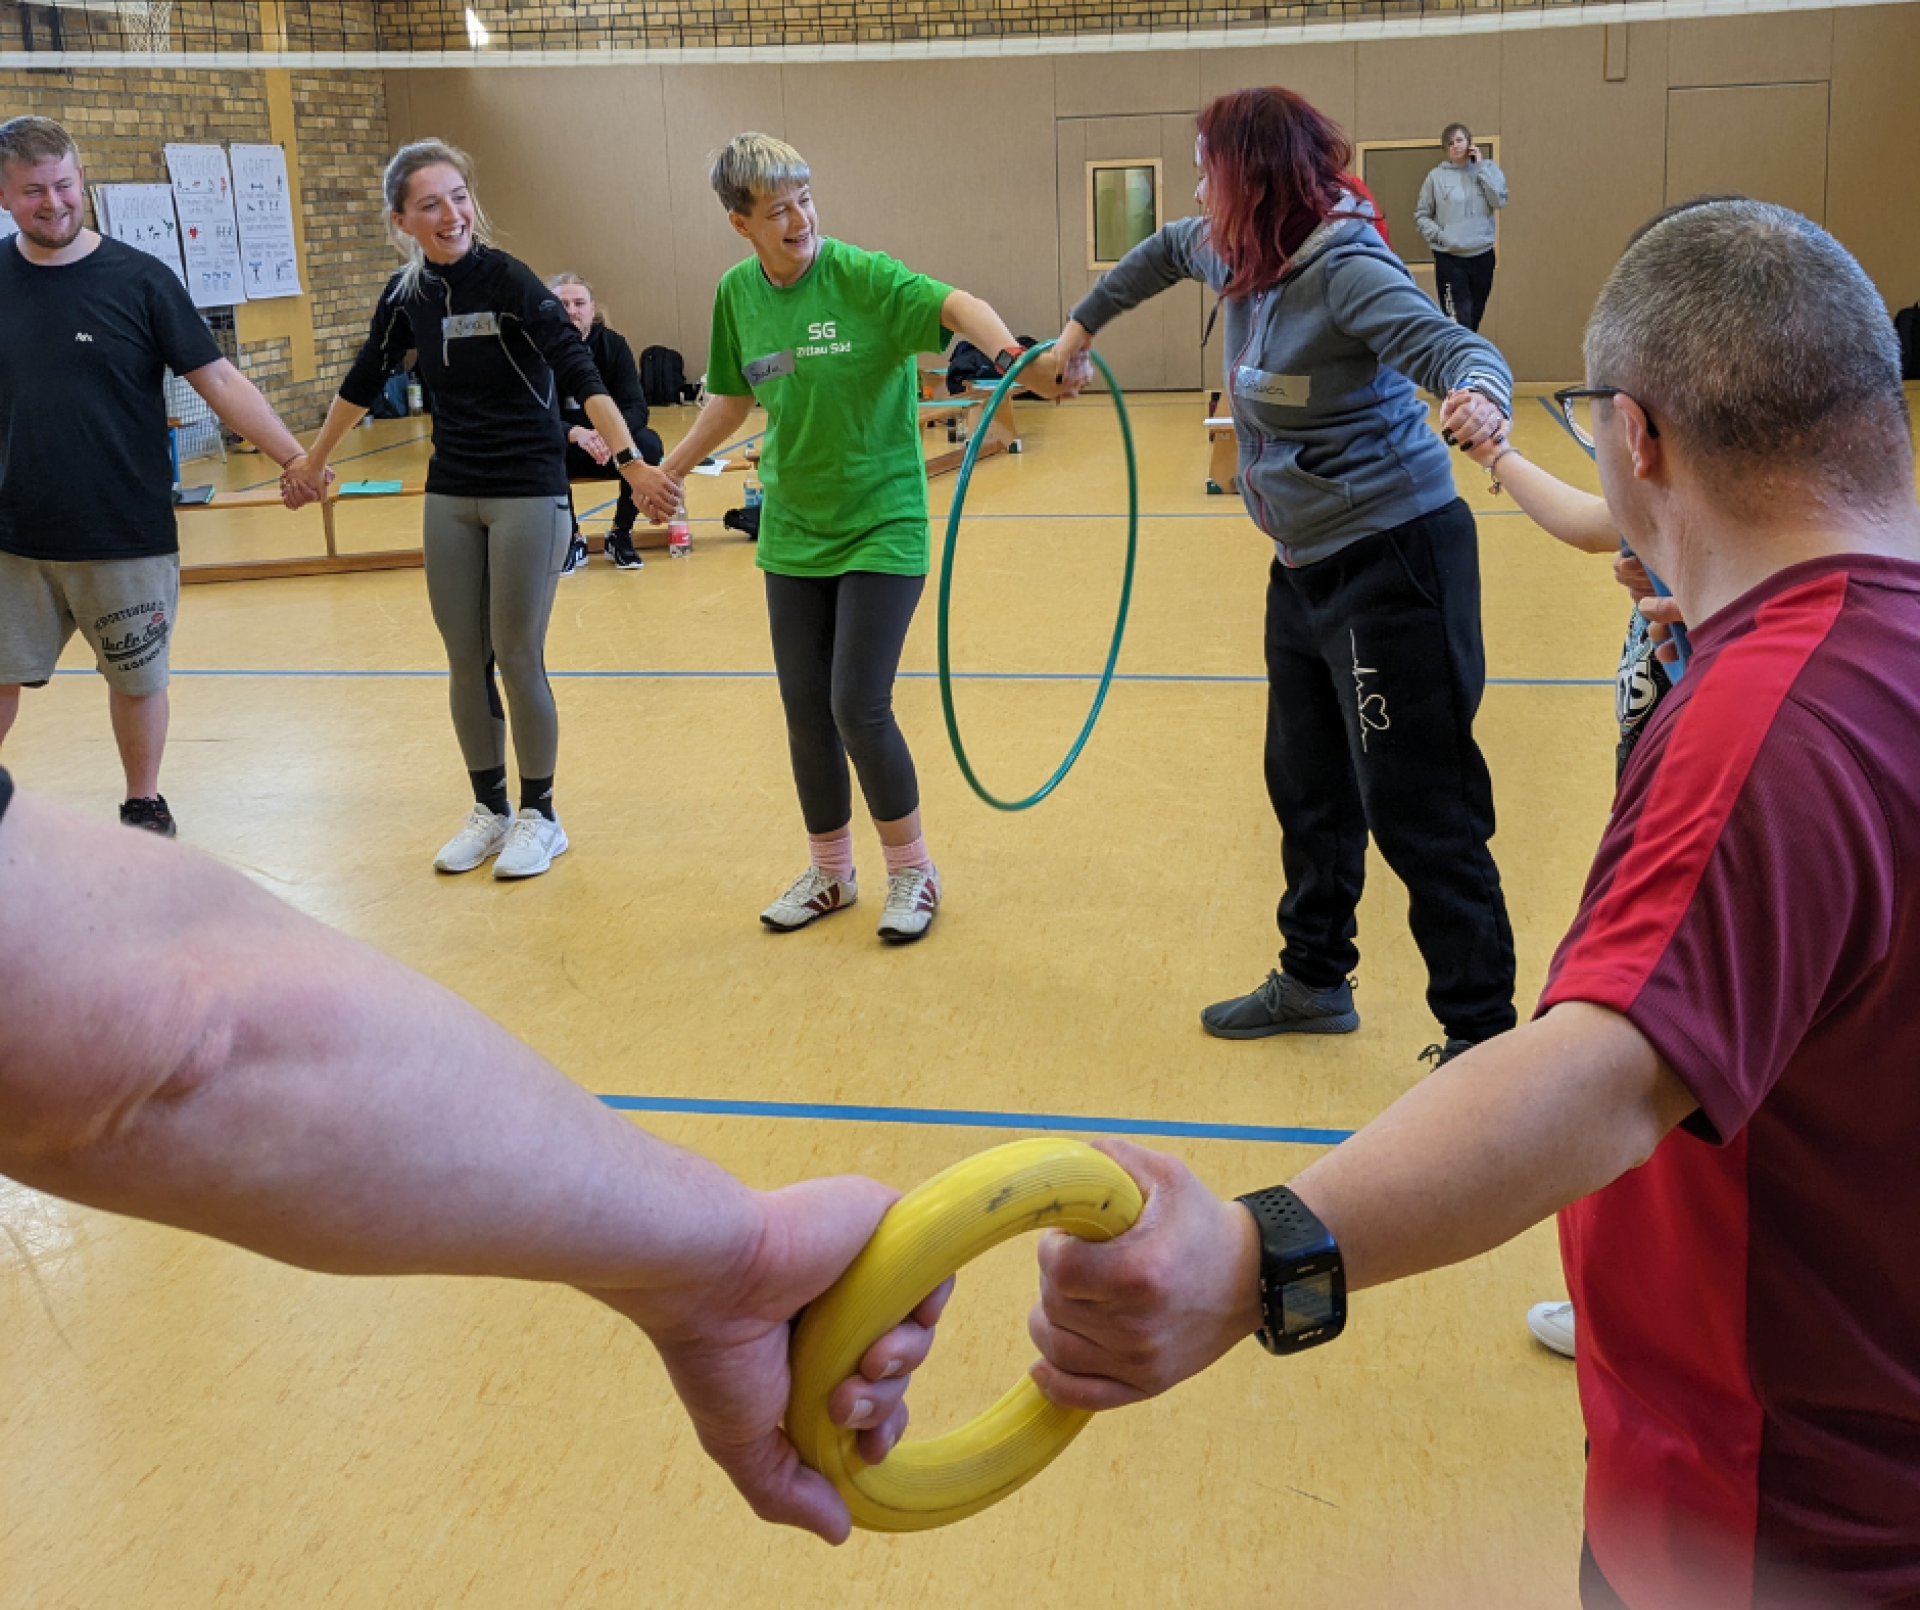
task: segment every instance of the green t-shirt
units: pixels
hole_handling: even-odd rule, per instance
[[[756,562],[770,572],[799,576],[833,576],[855,570],[923,576],[930,568],[927,484],[919,434],[914,354],[943,349],[949,337],[939,317],[952,288],[910,270],[886,255],[822,237],[814,263],[799,284],[783,289],[772,286],[754,257],[726,272],[716,291],[707,379],[710,393],[755,397],[769,412],[760,470],[765,490]]]

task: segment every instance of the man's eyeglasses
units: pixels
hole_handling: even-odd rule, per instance
[[[1591,457],[1595,447],[1590,404],[1595,400],[1630,395],[1618,387],[1570,387],[1554,391],[1552,398],[1568,428],[1576,440]],[[1656,438],[1660,435],[1650,413],[1640,404],[1647,417],[1649,435]]]

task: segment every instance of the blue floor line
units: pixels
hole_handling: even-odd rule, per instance
[[[308,669],[274,668],[252,669],[172,669],[173,677],[320,679],[445,679],[446,671],[425,669]],[[771,670],[548,670],[550,680],[771,680],[777,674]],[[1209,674],[1116,673],[1116,683],[1161,684],[1223,684],[1264,685],[1267,679],[1260,675]],[[1099,673],[1025,673],[1021,672],[954,672],[955,681],[1052,682],[1097,683]],[[1487,686],[1562,687],[1614,687],[1613,678],[1489,678]],[[899,680],[937,681],[937,670],[905,670],[898,673]],[[97,675],[93,668],[72,668],[55,671],[62,678]]]
[[[976,1110],[603,1094],[598,1099],[615,1110],[660,1113],[979,1128],[1333,1146],[1351,1137],[1353,1130],[1289,1127]]]

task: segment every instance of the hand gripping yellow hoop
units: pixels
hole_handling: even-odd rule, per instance
[[[883,1218],[873,1237],[836,1284],[807,1310],[795,1332],[787,1432],[803,1460],[829,1478],[846,1501],[855,1526],[888,1533],[929,1529],[967,1518],[1014,1492],[1062,1452],[1092,1415],[1050,1404],[1026,1376],[982,1415],[954,1431],[927,1440],[902,1442],[880,1466],[868,1466],[858,1455],[855,1433],[835,1427],[827,1416],[827,1398],[878,1338],[902,1321],[950,1274],[994,1246],[1022,1232],[1056,1227],[1091,1240],[1109,1240],[1134,1223],[1144,1203],[1138,1187],[1114,1161],[1075,1140],[1040,1138],[1003,1145],[956,1164],[901,1198]]]

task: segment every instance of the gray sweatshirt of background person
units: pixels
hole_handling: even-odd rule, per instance
[[[1454,255],[1469,256],[1482,254],[1496,244],[1495,213],[1508,203],[1508,185],[1496,163],[1484,158],[1464,166],[1444,161],[1424,179],[1415,210],[1416,225],[1431,248]]]
[[[1449,454],[1412,382],[1439,396],[1456,389],[1477,389],[1511,416],[1512,376],[1493,345],[1450,320],[1418,286],[1369,221],[1340,215],[1323,224],[1304,242],[1278,287],[1250,298],[1223,301],[1225,386],[1239,441],[1239,488],[1252,519],[1274,540],[1280,562],[1291,567],[1318,563],[1362,539],[1442,509],[1456,497]],[[1127,254],[1074,309],[1071,317],[1091,331],[1183,279],[1198,279],[1219,292],[1228,280],[1227,267],[1209,245],[1204,217],[1173,221]]]

